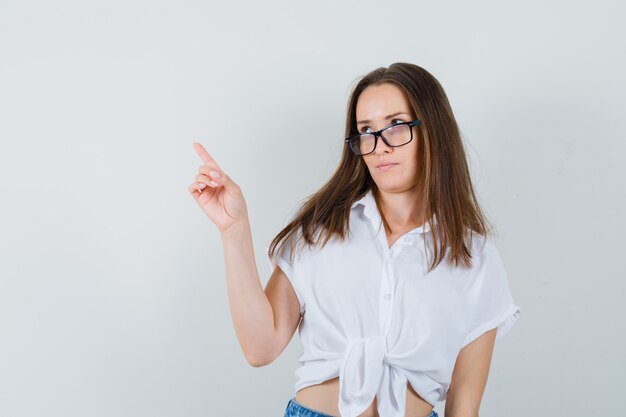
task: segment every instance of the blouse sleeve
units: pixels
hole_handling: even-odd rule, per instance
[[[297,282],[297,274],[296,261],[297,257],[295,253],[292,260],[291,258],[292,250],[290,241],[286,241],[282,246],[278,245],[273,257],[269,257],[269,246],[266,247],[265,251],[269,264],[271,273],[273,272],[275,267],[279,266],[290,282],[298,299],[301,314],[303,314],[305,310],[304,300],[298,287]]]
[[[520,308],[514,303],[509,286],[506,271],[500,255],[496,247],[490,241],[486,241],[480,256],[472,258],[474,262],[478,262],[477,269],[477,274],[469,289],[469,307],[470,327],[463,343],[463,347],[488,331],[497,328],[496,335],[496,341],[506,334],[516,322],[521,312]]]

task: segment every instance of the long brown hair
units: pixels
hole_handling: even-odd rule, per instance
[[[418,148],[419,176],[422,188],[422,200],[426,220],[435,215],[436,225],[430,223],[434,258],[427,272],[434,269],[443,259],[448,248],[448,263],[470,267],[472,255],[466,240],[468,231],[485,236],[492,231],[491,225],[485,219],[473,189],[463,144],[458,126],[444,89],[433,75],[419,66],[408,63],[393,63],[388,68],[380,67],[363,76],[352,90],[348,103],[344,138],[358,133],[356,125],[356,104],[360,95],[367,86],[389,83],[399,87],[405,94],[417,119],[421,121],[417,127],[419,134],[413,138],[420,141]],[[274,256],[278,243],[290,241],[292,250],[295,246],[292,238],[297,235],[309,245],[321,244],[322,249],[334,235],[343,240],[349,232],[349,215],[352,204],[371,189],[385,228],[391,230],[380,208],[378,190],[362,157],[354,155],[345,141],[341,160],[331,177],[318,191],[308,197],[292,219],[273,239],[269,247],[269,257]]]

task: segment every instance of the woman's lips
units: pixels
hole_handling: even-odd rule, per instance
[[[378,167],[380,170],[385,172],[389,170],[398,164],[396,163],[389,163],[391,164],[387,164],[378,166]]]

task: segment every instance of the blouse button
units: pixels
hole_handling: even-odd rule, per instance
[[[385,294],[384,297],[385,300],[389,300],[391,297],[391,295],[389,294]]]
[[[407,237],[405,237],[404,240],[404,242],[410,242],[411,240],[411,238]]]

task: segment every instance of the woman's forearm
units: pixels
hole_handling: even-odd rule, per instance
[[[250,225],[248,221],[234,226],[221,234],[223,244],[228,294],[231,313],[238,340],[248,362],[254,366],[260,366],[264,364],[272,349],[271,345],[275,339],[275,332],[273,310],[260,281],[255,259]]]

